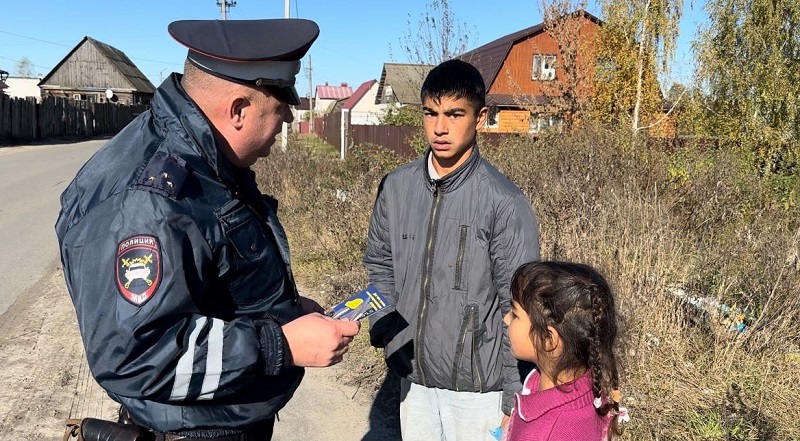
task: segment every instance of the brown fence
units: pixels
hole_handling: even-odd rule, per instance
[[[420,127],[410,126],[367,125],[351,125],[349,133],[349,145],[356,145],[364,143],[368,143],[382,146],[395,152],[399,155],[410,157],[416,156],[416,153],[408,141],[415,132],[422,129]]]
[[[324,115],[323,120],[324,120],[322,130],[323,134],[322,136],[325,141],[339,150],[341,146],[342,123],[342,111],[335,111]]]
[[[5,95],[0,95],[0,140],[6,142],[39,140],[54,137],[86,137],[116,134],[149,106],[145,105],[136,105],[128,106],[111,103],[95,103],[56,97],[45,97],[40,104],[31,99],[11,98]]]

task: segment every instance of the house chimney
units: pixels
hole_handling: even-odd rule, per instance
[[[324,86],[328,86],[329,85],[328,81],[325,81],[324,84]]]
[[[346,87],[348,86],[347,82],[342,82],[341,85],[341,87]]]

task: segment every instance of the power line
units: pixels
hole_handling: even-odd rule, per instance
[[[34,37],[30,37],[13,33],[4,31],[0,31],[0,33],[14,36],[27,39],[41,42],[65,47],[71,47],[71,46],[61,43],[54,42],[36,38]]]
[[[18,60],[2,56],[0,56],[0,58],[11,61],[15,63],[18,63],[22,61],[23,60]],[[31,65],[31,66],[38,67],[44,69],[50,70],[50,68],[43,66],[32,64]]]

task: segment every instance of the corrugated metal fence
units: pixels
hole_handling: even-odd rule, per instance
[[[73,137],[86,137],[116,134],[138,115],[148,109],[148,105],[120,105],[112,103],[96,103],[53,97],[45,97],[40,104],[31,99],[11,98],[5,95],[0,95],[0,141],[14,143],[66,136]]]

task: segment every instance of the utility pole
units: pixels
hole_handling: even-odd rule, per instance
[[[281,135],[281,147],[283,152],[286,152],[288,144],[288,123],[284,122],[282,126]],[[290,18],[290,0],[285,0],[285,13],[284,18]]]
[[[315,134],[314,127],[314,95],[312,73],[312,67],[311,56],[309,53],[308,58],[308,68],[309,90],[309,131],[311,134]]]
[[[229,8],[232,7],[236,6],[236,0],[218,0],[216,1],[217,5],[221,7],[221,16],[222,20],[226,20],[227,18],[227,13]]]

